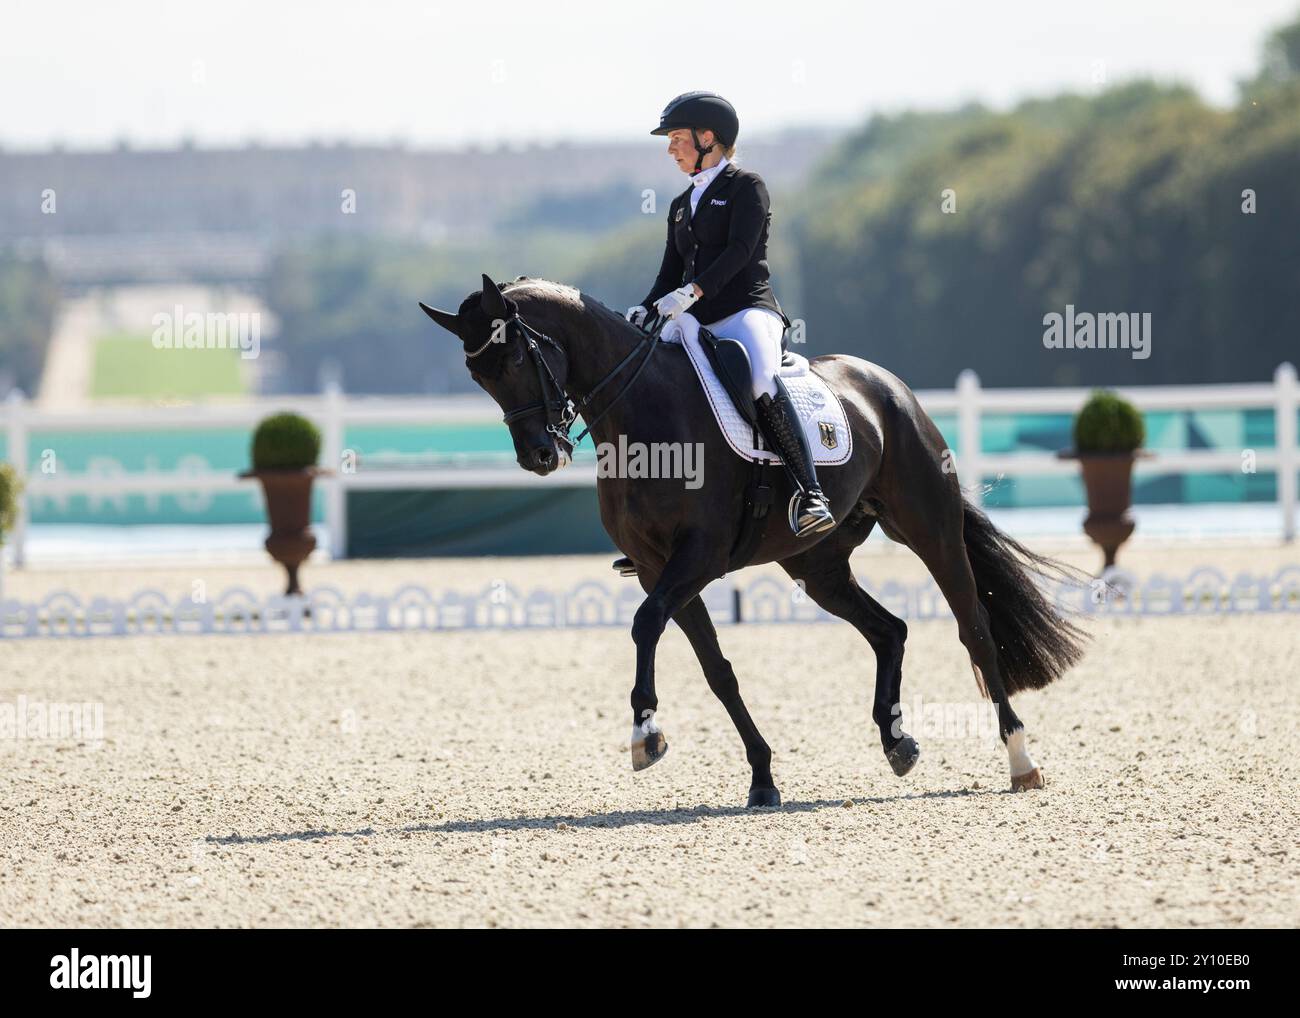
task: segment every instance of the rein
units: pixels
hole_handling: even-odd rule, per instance
[[[569,445],[570,449],[574,449],[609,412],[639,378],[660,344],[658,338],[668,319],[655,315],[658,320],[629,354],[584,396],[576,404],[558,380],[545,360],[539,341],[548,344],[567,356],[567,352],[558,342],[529,325],[517,311],[506,325],[518,324],[538,377],[541,399],[506,412],[502,420],[508,425],[533,414],[545,413],[547,420],[546,430]],[[642,352],[644,347],[645,353],[635,371],[615,396],[575,440],[569,437],[569,431],[577,417],[585,410],[596,395]],[[483,354],[489,344],[485,344],[478,349],[465,355],[468,359]]]

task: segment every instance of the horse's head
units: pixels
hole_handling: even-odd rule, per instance
[[[503,409],[521,468],[545,476],[570,462],[572,447],[560,426],[566,416],[565,388],[568,370],[567,357],[558,343],[528,327],[518,316],[519,306],[484,273],[482,290],[469,294],[455,314],[420,303],[427,316],[462,340],[471,377]]]

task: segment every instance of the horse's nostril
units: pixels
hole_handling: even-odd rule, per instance
[[[555,460],[555,454],[550,448],[541,448],[534,453],[535,461],[539,467],[548,467],[554,464]]]

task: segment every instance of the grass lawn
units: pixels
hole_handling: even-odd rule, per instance
[[[91,391],[92,397],[143,397],[154,398],[240,395],[245,393],[238,349],[156,349],[147,335],[108,335],[98,339],[95,344]]]

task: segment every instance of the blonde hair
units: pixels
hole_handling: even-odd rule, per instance
[[[737,150],[737,146],[734,142],[730,145],[724,145],[718,137],[717,133],[708,128],[712,134],[715,143],[721,151],[724,156],[729,160],[733,160]]]
[[[716,132],[712,132],[712,129],[706,129],[713,133],[715,142],[721,150],[724,156],[730,161],[736,162],[737,144],[734,143],[728,146],[724,146],[718,138]]]

